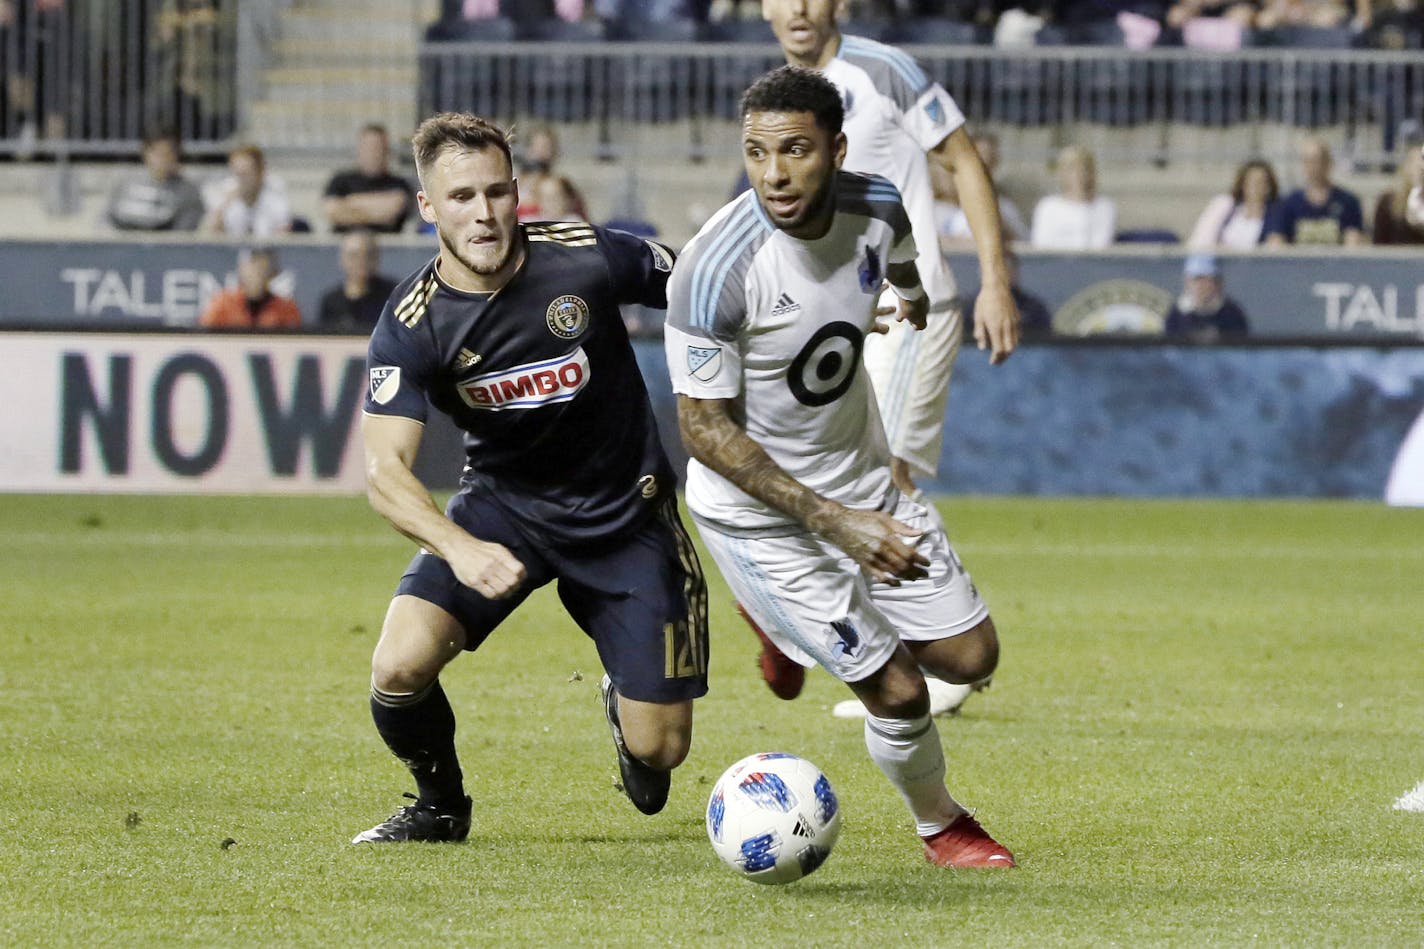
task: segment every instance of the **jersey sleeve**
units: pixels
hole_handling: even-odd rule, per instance
[[[667,305],[667,285],[676,257],[670,248],[658,242],[615,229],[595,227],[607,263],[614,295],[620,304],[639,304],[657,309],[664,309]]]
[[[427,395],[433,374],[433,358],[414,328],[405,326],[396,316],[389,301],[373,332],[368,349],[368,386],[363,408],[366,414],[393,417],[402,417],[424,424],[427,411]]]
[[[730,265],[718,251],[716,241],[700,242],[695,238],[675,265],[669,287],[668,317],[664,328],[665,351],[673,392],[700,399],[735,399],[742,392],[742,331],[747,321],[746,282],[748,267],[737,258]]]
[[[933,149],[948,136],[965,124],[965,116],[953,98],[938,83],[931,83],[916,99],[911,107],[903,112],[902,125],[908,134],[926,151]]]
[[[926,152],[935,147],[947,136],[965,124],[965,116],[955,101],[943,87],[931,80],[919,63],[906,53],[894,47],[862,40],[846,43],[851,59],[872,78],[874,86],[888,99],[893,119]]]

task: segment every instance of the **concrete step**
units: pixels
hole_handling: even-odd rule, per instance
[[[281,68],[268,70],[265,76],[265,98],[288,102],[304,101],[325,103],[345,99],[378,100],[386,99],[400,103],[414,101],[417,78],[415,67],[396,66],[358,69],[319,67],[304,68]]]
[[[323,65],[356,66],[367,64],[397,64],[414,62],[417,54],[417,43],[413,38],[407,45],[396,39],[348,39],[344,37],[317,39],[289,38],[276,40],[272,46],[273,61],[283,66]]]
[[[293,8],[281,16],[280,34],[284,39],[317,41],[335,38],[363,43],[384,41],[409,46],[422,34],[424,23],[418,22],[409,9],[400,6],[394,10],[379,7],[366,10]]]

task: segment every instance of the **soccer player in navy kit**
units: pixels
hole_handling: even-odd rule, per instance
[[[459,841],[469,833],[471,807],[454,747],[455,717],[437,676],[460,651],[473,651],[531,591],[554,579],[565,608],[594,642],[607,673],[602,682],[604,709],[613,732],[625,791],[641,812],[655,814],[667,801],[670,771],[684,760],[691,741],[692,701],[707,689],[706,589],[696,555],[677,514],[673,472],[658,438],[649,400],[618,310],[620,302],[663,308],[673,256],[665,247],[624,233],[579,223],[518,224],[518,188],[506,134],[496,126],[472,115],[445,113],[425,121],[414,136],[420,214],[438,230],[439,256],[396,288],[370,340],[370,382],[363,427],[369,501],[397,530],[423,546],[396,588],[373,658],[371,710],[379,734],[417,781],[417,800],[352,842]],[[464,430],[467,460],[460,490],[442,513],[410,469],[420,443],[427,401]]]

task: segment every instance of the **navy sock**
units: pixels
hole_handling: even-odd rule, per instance
[[[465,798],[462,775],[454,743],[456,725],[454,713],[438,680],[420,692],[402,694],[385,693],[373,687],[370,702],[372,717],[378,732],[395,756],[405,764],[415,779],[421,802],[464,806]]]

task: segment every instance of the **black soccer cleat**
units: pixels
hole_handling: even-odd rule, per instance
[[[670,771],[654,769],[630,754],[623,739],[617,706],[618,696],[609,676],[605,674],[601,681],[600,688],[606,718],[611,730],[617,751],[623,791],[639,811],[648,815],[656,814],[665,806],[670,790]]]
[[[460,842],[465,840],[470,829],[471,800],[468,796],[463,799],[463,806],[454,808],[422,802],[412,794],[405,793],[416,802],[403,807],[384,822],[353,837],[352,843],[387,843],[413,841],[438,842]]]

